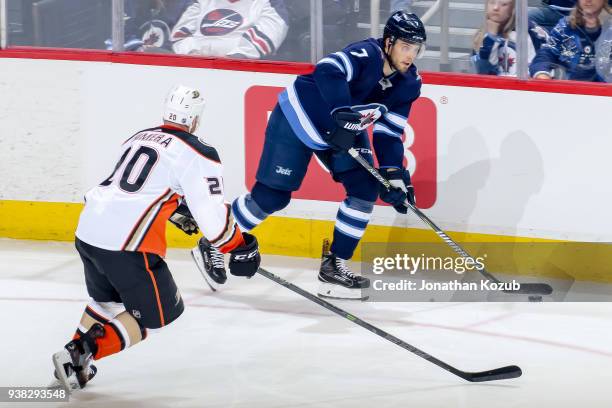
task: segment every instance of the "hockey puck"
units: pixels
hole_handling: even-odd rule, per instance
[[[538,295],[531,295],[533,296],[529,296],[528,299],[531,302],[541,302],[542,300],[542,296]]]

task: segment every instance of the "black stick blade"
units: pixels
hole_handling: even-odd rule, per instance
[[[463,378],[471,382],[482,382],[517,378],[522,375],[522,370],[517,365],[512,365],[487,371],[472,373],[467,373]]]
[[[504,292],[508,293],[519,294],[532,294],[545,295],[549,295],[553,292],[553,288],[549,285],[544,283],[521,283],[519,290],[505,290]]]

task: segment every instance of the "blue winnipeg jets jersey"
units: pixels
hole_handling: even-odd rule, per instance
[[[341,51],[330,54],[318,62],[312,74],[299,76],[294,83],[279,95],[279,103],[293,130],[305,145],[317,151],[330,148],[321,135],[334,129],[335,124],[330,114],[333,110],[342,107],[352,107],[358,111],[357,105],[379,104],[384,105],[382,117],[374,124],[374,145],[381,166],[401,167],[403,156],[401,137],[406,124],[412,102],[420,96],[421,78],[413,64],[405,74],[397,72],[387,78],[383,78],[383,67],[385,59],[382,49],[382,41],[371,38],[349,45]]]

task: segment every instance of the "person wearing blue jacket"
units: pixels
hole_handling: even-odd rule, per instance
[[[542,6],[535,8],[529,8],[529,12],[528,15],[529,21],[543,28],[548,32],[558,23],[559,19],[568,16],[576,4],[576,0],[542,0]],[[608,4],[612,6],[612,0],[608,0]]]
[[[596,42],[601,33],[603,17],[610,14],[610,8],[604,0],[579,0],[568,17],[560,19],[558,23],[551,32],[549,39],[538,51],[529,68],[531,76],[538,79],[551,79],[555,77],[555,72],[560,67],[565,73],[565,79],[584,81],[603,82],[603,78],[597,74],[595,64]]]

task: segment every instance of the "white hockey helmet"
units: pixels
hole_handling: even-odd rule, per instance
[[[201,116],[205,103],[199,91],[196,89],[181,85],[176,85],[171,89],[166,98],[163,118],[167,121],[186,126],[191,127],[195,119]]]

